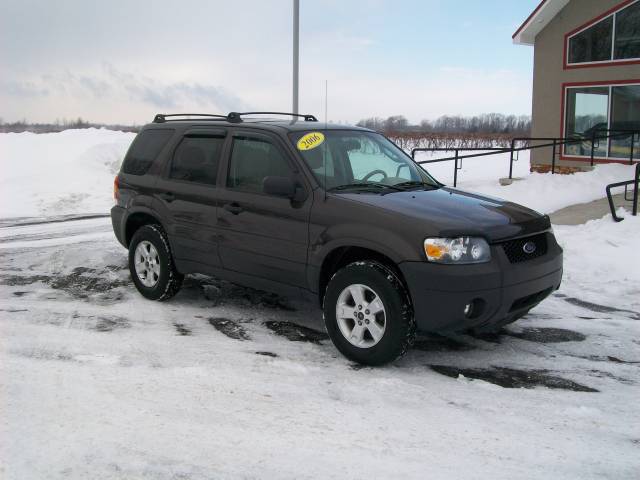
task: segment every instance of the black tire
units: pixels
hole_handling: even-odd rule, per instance
[[[327,331],[336,348],[346,357],[361,364],[372,366],[378,366],[391,362],[405,354],[413,343],[416,327],[410,298],[403,284],[393,270],[376,261],[359,261],[350,264],[336,272],[330,280],[326,290],[323,302],[324,319]],[[368,347],[361,347],[354,345],[343,335],[338,324],[336,309],[340,295],[348,287],[356,284],[363,285],[371,289],[380,297],[385,309],[384,332],[378,343]]]
[[[147,299],[163,301],[171,298],[180,290],[184,276],[177,271],[173,260],[169,243],[166,233],[160,225],[144,225],[135,232],[129,246],[129,268],[132,279],[138,291]],[[160,272],[156,282],[153,286],[145,286],[137,274],[135,266],[135,253],[139,244],[146,241],[153,245],[157,253],[157,257],[160,268]]]

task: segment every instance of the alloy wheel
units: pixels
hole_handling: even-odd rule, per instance
[[[140,242],[136,248],[134,256],[134,263],[137,276],[140,281],[145,287],[152,288],[158,283],[161,271],[160,260],[156,249],[151,242],[145,240]]]
[[[339,329],[343,336],[353,345],[360,348],[369,348],[374,346],[383,338],[386,327],[386,313],[384,305],[379,295],[368,286],[360,284],[352,284],[343,289],[338,298],[336,306],[336,317]]]

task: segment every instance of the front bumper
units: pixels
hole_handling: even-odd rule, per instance
[[[547,233],[547,253],[541,257],[519,263],[510,263],[501,246],[492,245],[492,260],[486,264],[468,265],[443,265],[426,262],[404,262],[399,265],[409,289],[414,309],[418,330],[428,332],[447,332],[498,327],[521,317],[560,286],[562,275],[562,250],[551,233]],[[468,303],[475,305],[470,315],[465,315],[465,307]]]

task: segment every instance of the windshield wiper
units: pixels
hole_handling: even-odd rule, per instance
[[[407,187],[422,187],[437,188],[437,187],[428,183],[421,181],[407,181],[392,185],[399,189],[403,189]]]
[[[352,189],[363,188],[371,188],[371,187],[379,189],[389,189],[398,191],[402,191],[402,188],[398,188],[394,185],[390,185],[373,182],[360,182],[358,183],[353,183],[341,185],[328,189],[328,191],[336,191]]]

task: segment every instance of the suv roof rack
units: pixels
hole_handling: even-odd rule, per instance
[[[167,121],[167,117],[186,117],[190,116],[203,117],[207,117],[206,120],[228,120],[227,116],[223,115],[208,114],[190,113],[183,113],[181,114],[156,114],[154,118],[153,123],[163,123]]]
[[[241,117],[247,115],[282,115],[303,118],[304,121],[317,122],[317,118],[313,115],[309,114],[300,114],[284,112],[276,112],[258,111],[253,112],[230,112],[227,117],[229,122],[235,123],[239,123],[243,121]]]
[[[231,123],[239,123],[243,122],[242,116],[251,115],[282,115],[302,118],[306,121],[313,122],[318,122],[317,118],[313,115],[309,114],[300,114],[284,112],[231,112],[227,115],[192,113],[170,114],[156,114],[152,123],[162,123],[174,120],[181,120],[179,119],[168,119],[168,117],[206,117],[202,120],[219,121],[227,121]]]

